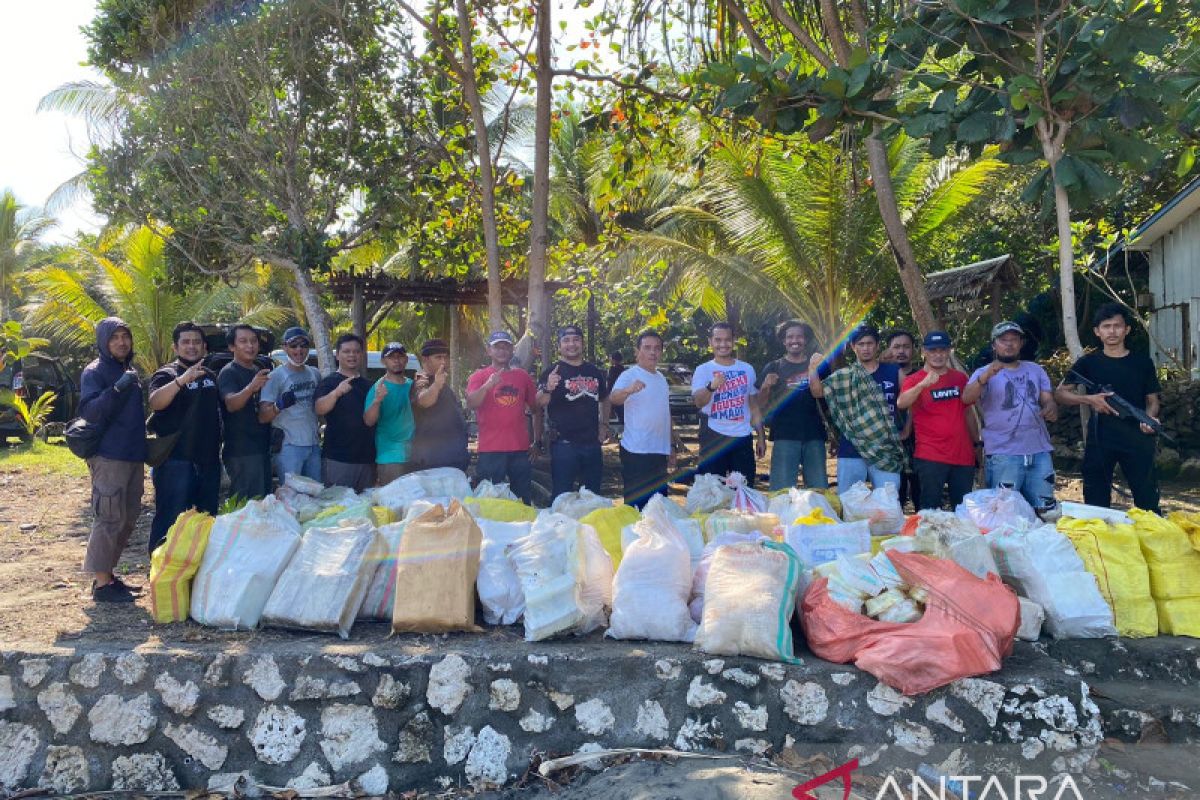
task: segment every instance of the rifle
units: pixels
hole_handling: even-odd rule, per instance
[[[1172,444],[1176,443],[1173,437],[1166,433],[1161,423],[1153,419],[1142,409],[1135,406],[1128,400],[1117,393],[1108,385],[1102,385],[1072,370],[1067,373],[1066,382],[1073,382],[1086,388],[1092,393],[1110,393],[1104,400],[1115,410],[1120,418],[1132,418],[1150,428],[1165,441]]]

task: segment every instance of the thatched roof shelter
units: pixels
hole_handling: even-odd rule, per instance
[[[926,284],[929,299],[938,309],[941,316],[962,319],[968,319],[990,313],[993,324],[1001,320],[1001,299],[1004,293],[1019,287],[1021,269],[1011,255],[1006,254],[994,258],[927,275]]]

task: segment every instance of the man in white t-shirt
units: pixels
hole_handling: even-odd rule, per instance
[[[669,389],[665,377],[656,369],[663,352],[663,339],[656,331],[646,331],[639,335],[636,345],[636,362],[617,377],[610,391],[609,400],[615,406],[624,408],[624,428],[620,443],[624,500],[628,504],[641,509],[654,493],[664,494],[669,474],[675,470],[675,458],[672,446],[672,421],[669,404]]]
[[[741,473],[751,486],[754,480],[756,455],[753,442],[753,431],[762,427],[761,418],[755,397],[757,393],[755,371],[751,365],[734,357],[734,328],[729,322],[719,322],[713,325],[710,335],[710,345],[714,358],[698,366],[692,377],[693,402],[700,410],[700,462],[696,473],[725,476],[734,471]]]

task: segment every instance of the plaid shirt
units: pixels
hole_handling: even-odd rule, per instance
[[[890,472],[902,472],[905,466],[905,455],[896,426],[895,420],[876,382],[861,364],[855,363],[830,375],[823,384],[831,416],[840,433],[849,439],[864,460],[878,469]]]

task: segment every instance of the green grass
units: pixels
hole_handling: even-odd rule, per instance
[[[47,444],[35,439],[32,446],[0,445],[0,470],[6,471],[15,469],[36,474],[55,474],[70,477],[81,477],[89,475],[86,463],[71,453],[65,444]]]

